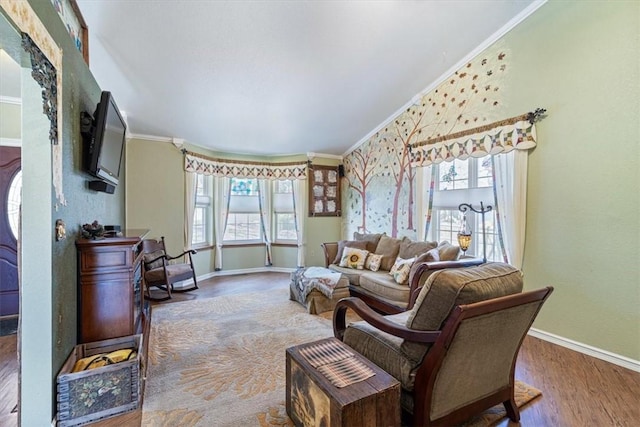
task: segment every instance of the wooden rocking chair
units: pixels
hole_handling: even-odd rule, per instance
[[[172,292],[186,292],[198,289],[197,280],[193,266],[192,255],[197,252],[194,250],[188,250],[176,256],[171,256],[166,253],[164,237],[159,240],[149,239],[143,240],[142,244],[143,252],[143,277],[145,293],[145,297],[150,300],[159,301],[170,300]],[[194,285],[186,288],[174,288],[175,283],[186,280],[192,280]],[[150,287],[155,287],[167,293],[165,297],[156,297],[151,295]],[[188,262],[178,263],[169,262],[185,256],[188,256]]]

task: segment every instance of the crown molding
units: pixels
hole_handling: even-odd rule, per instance
[[[340,160],[340,162],[343,158],[343,156],[341,155],[337,155],[322,153],[311,152],[307,152],[306,154],[308,159],[311,160],[315,158],[323,158]]]
[[[0,96],[0,103],[15,105],[22,105],[22,99],[18,97],[2,96]]]
[[[426,88],[413,97],[411,100],[399,108],[380,124],[348,149],[342,156],[346,156],[368,140],[408,108],[416,104],[422,97],[438,87],[441,83],[445,81],[454,73],[486,49],[496,42],[511,30],[527,18],[549,0],[536,0],[502,27],[486,39],[478,46],[454,65],[442,74],[439,78],[435,80]]]
[[[173,139],[169,137],[166,137],[150,135],[143,134],[131,133],[130,136],[131,139],[135,139],[156,142],[161,142],[172,143]]]

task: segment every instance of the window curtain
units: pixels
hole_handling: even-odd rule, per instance
[[[523,263],[526,217],[526,184],[528,150],[537,146],[536,122],[543,118],[546,110],[540,109],[518,116],[470,129],[421,141],[411,145],[411,166],[416,167],[424,167],[458,158],[463,160],[472,157],[480,158],[493,154],[494,194],[494,201],[497,212],[499,236],[508,262],[517,268],[521,268]],[[429,226],[431,210],[429,207],[425,229],[425,236]]]
[[[229,210],[230,196],[230,178],[222,177],[214,177],[214,201],[213,218],[215,238],[215,258],[214,269],[217,271],[222,270],[222,250],[224,234]]]
[[[527,151],[515,150],[493,157],[495,203],[497,211],[497,217],[503,245],[507,258],[507,262],[520,270],[523,263],[526,225],[526,207],[528,156]]]
[[[270,181],[262,180],[258,180],[258,198],[262,236],[266,247],[265,260],[265,266],[271,266],[272,264],[271,231],[271,223],[269,219],[270,218],[271,206],[269,194],[270,194],[268,186],[271,184]]]
[[[185,172],[185,210],[184,233],[185,242],[184,245],[184,250],[190,250],[192,247],[193,234],[194,216],[196,197],[195,190],[196,192],[196,185],[197,173]]]
[[[294,206],[294,212],[296,229],[298,253],[297,256],[297,267],[305,267],[305,258],[306,254],[305,247],[305,223],[307,204],[306,190],[307,186],[305,181],[299,180],[294,180],[292,194]]]
[[[207,175],[222,176],[230,178],[249,178],[275,180],[282,179],[307,179],[307,170],[308,166],[306,161],[274,163],[262,162],[242,161],[209,157],[184,150],[184,170]]]
[[[182,150],[184,157],[184,171],[214,176],[214,202],[213,206],[214,218],[215,248],[215,271],[222,270],[222,253],[223,239],[229,210],[230,196],[230,178],[255,178],[261,181],[291,179],[299,189],[303,189],[301,182],[306,182],[308,166],[307,161],[285,162],[278,163],[243,161],[217,158],[206,156],[186,150]],[[299,228],[298,233],[298,264],[304,265],[304,243],[303,235],[304,211],[298,209],[307,209],[303,199],[296,201],[296,223]],[[267,259],[270,263],[271,244],[269,239],[265,239],[269,242]],[[263,219],[264,229],[270,230],[271,224]],[[299,197],[303,197],[306,193],[298,190]]]
[[[423,240],[427,242],[427,236],[428,236],[431,223],[433,208],[433,201],[435,190],[435,184],[436,180],[437,168],[429,165],[426,172],[430,178],[429,182],[428,195],[426,217],[425,225],[424,230]]]
[[[506,153],[515,150],[528,150],[535,147],[537,139],[534,118],[528,118],[527,114],[475,128],[411,144],[411,166],[416,167],[423,167],[448,161],[452,161],[457,158],[464,160],[470,157],[480,158],[485,156]]]

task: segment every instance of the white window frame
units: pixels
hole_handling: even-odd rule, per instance
[[[226,226],[223,232],[223,243],[225,246],[255,244],[263,244],[262,233],[260,222],[260,215],[258,194],[240,195],[242,194],[233,194],[233,184],[235,179],[249,180],[254,181],[258,185],[257,178],[230,178],[230,199],[229,210],[227,214]],[[253,214],[257,215],[259,228],[258,233],[258,238],[254,239],[228,239],[227,230],[231,222],[232,216],[236,219],[235,215],[253,215]],[[251,209],[251,205],[255,205],[255,210]],[[245,200],[242,198],[248,198]]]
[[[285,192],[279,191],[279,184],[283,181],[274,181],[271,187],[272,197],[272,210],[271,214],[272,234],[272,240],[274,243],[287,244],[297,244],[297,235],[290,239],[282,238],[279,237],[280,227],[281,223],[278,219],[280,215],[291,215],[291,220],[290,224],[295,234],[296,228],[293,195],[293,181],[290,181],[290,191]],[[286,196],[281,198],[280,195],[288,195],[289,201]]]
[[[191,244],[194,249],[213,246],[213,228],[212,224],[213,218],[212,211],[213,205],[212,201],[213,181],[211,176],[206,176],[199,174],[196,176],[195,201],[192,237],[193,235]],[[203,227],[203,240],[195,241],[197,235],[196,228]],[[198,211],[202,212],[202,225],[198,224],[196,220]]]
[[[436,167],[436,181],[434,185],[435,191],[429,233],[426,240],[453,240],[449,242],[457,246],[457,230],[452,230],[453,238],[441,239],[439,233],[441,227],[439,215],[441,211],[450,211],[455,221],[461,226],[461,222],[464,215],[458,208],[461,203],[470,203],[474,208],[479,209],[481,200],[485,206],[489,205],[494,206],[493,186],[478,187],[478,180],[479,164],[488,157],[467,159],[468,169],[468,187],[448,190],[440,190],[440,167],[450,167],[452,162],[443,162],[432,167]],[[485,213],[486,236],[488,241],[494,242],[491,246],[487,245],[487,261],[502,261],[501,250],[498,237],[495,210]],[[482,227],[481,215],[467,210],[466,215],[467,222],[473,233],[472,243],[465,255],[483,257]],[[429,188],[430,174],[423,174],[424,188]],[[424,204],[429,201],[425,199]]]

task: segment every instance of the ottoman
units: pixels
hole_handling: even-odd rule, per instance
[[[291,273],[290,292],[290,300],[298,302],[305,306],[309,314],[319,314],[328,311],[332,311],[339,300],[349,296],[349,281],[344,275],[323,267],[311,267],[307,268],[301,268]]]

